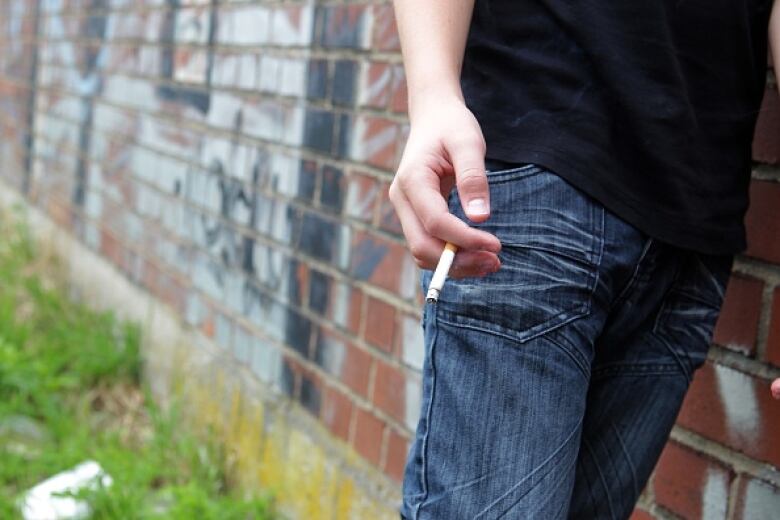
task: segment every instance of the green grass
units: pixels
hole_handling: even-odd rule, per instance
[[[18,518],[17,500],[26,490],[47,477],[90,459],[97,460],[113,479],[113,486],[83,493],[96,519],[172,518],[177,519],[270,519],[275,517],[269,496],[247,496],[230,487],[223,450],[211,439],[188,432],[175,408],[164,412],[155,407],[140,383],[139,331],[136,326],[118,320],[108,313],[97,313],[66,298],[67,291],[55,281],[56,264],[36,250],[19,218],[0,215],[0,518]]]

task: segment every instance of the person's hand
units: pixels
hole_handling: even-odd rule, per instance
[[[772,396],[776,399],[780,400],[780,378],[778,378],[773,381],[771,385],[771,390]]]
[[[457,245],[459,249],[449,275],[456,278],[487,275],[499,269],[500,263],[497,254],[502,246],[497,237],[485,231],[474,229],[449,212],[446,198],[456,184],[466,216],[473,222],[483,222],[489,217],[490,209],[489,191],[484,166],[485,143],[478,122],[462,100],[454,97],[426,100],[412,117],[410,133],[398,170],[389,190],[389,197],[397,213],[411,252],[418,266],[424,269],[434,269],[447,241]]]

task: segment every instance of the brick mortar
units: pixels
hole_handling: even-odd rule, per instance
[[[768,463],[760,462],[707,438],[676,425],[672,430],[671,439],[696,452],[704,454],[731,467],[738,474],[744,474],[767,482],[780,488],[780,469],[774,467]]]

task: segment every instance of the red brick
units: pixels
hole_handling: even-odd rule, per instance
[[[629,520],[655,520],[655,517],[650,513],[644,510],[637,508],[633,512]]]
[[[678,418],[678,424],[705,437],[743,453],[754,459],[780,465],[780,443],[776,442],[777,434],[780,429],[780,415],[777,404],[771,397],[766,380],[754,377],[730,368],[708,363],[697,372]]]
[[[664,450],[655,473],[654,486],[656,502],[684,518],[703,518],[705,512],[720,513],[716,515],[708,514],[707,518],[725,518],[728,505],[728,490],[732,476],[727,468],[718,463],[674,442],[669,442]]]
[[[757,122],[754,137],[752,149],[753,158],[757,161],[773,164],[780,162],[780,102],[776,89],[772,88],[768,88],[764,95],[763,101]]]
[[[403,231],[394,207],[389,198],[389,182],[383,185],[381,198],[378,224],[380,228],[390,233],[400,236],[402,236]]]
[[[767,360],[776,366],[780,366],[780,286],[773,291],[773,300],[770,319],[769,332],[767,340]]]
[[[770,262],[780,263],[780,216],[780,184],[766,181],[752,181],[750,189],[750,206],[745,218],[748,246],[746,255]]]
[[[349,431],[350,423],[353,411],[353,406],[350,398],[333,387],[329,387],[324,390],[323,402],[321,410],[321,416],[322,420],[328,427],[333,434],[345,441],[349,440]]]
[[[364,337],[367,342],[380,349],[392,353],[394,333],[396,328],[396,309],[392,305],[372,297],[368,297],[368,301],[366,311],[366,321]]]
[[[739,275],[732,275],[729,281],[720,315],[715,330],[713,339],[715,343],[743,353],[752,354],[755,350],[761,307],[762,294],[764,285],[762,281]]]
[[[386,457],[383,470],[389,476],[399,483],[402,481],[404,469],[409,447],[409,443],[407,439],[395,431],[391,430],[387,440],[387,444]]]
[[[780,512],[780,489],[760,480],[745,478],[740,484],[738,492],[735,510],[735,519],[744,520],[769,520],[778,518],[778,512]]]
[[[353,441],[353,445],[358,453],[374,465],[379,466],[382,439],[384,427],[384,422],[366,410],[356,409],[356,429]]]
[[[350,343],[346,343],[346,353],[342,369],[341,380],[354,391],[362,396],[367,397],[368,392],[369,376],[373,359],[370,354]]]
[[[377,359],[372,400],[378,407],[400,422],[404,422],[406,409],[405,402],[405,392],[406,380],[403,371],[399,368]]]
[[[329,293],[329,302],[327,312],[327,318],[340,327],[356,335],[359,333],[362,313],[363,294],[361,290],[344,283],[331,285]]]

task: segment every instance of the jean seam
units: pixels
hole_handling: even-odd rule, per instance
[[[619,376],[635,376],[668,375],[680,375],[680,365],[676,363],[614,363],[601,366],[593,371],[591,379],[595,380],[606,377]]]
[[[613,520],[616,518],[614,512],[608,486],[601,467],[597,464],[595,464],[596,469],[607,496],[606,502],[609,509],[610,517]],[[594,462],[598,460],[590,443],[587,439],[583,439],[583,444],[585,448],[589,453]]]
[[[634,269],[630,278],[617,297],[612,302],[608,310],[609,313],[620,304],[627,299],[630,290],[635,286],[642,264],[654,241],[653,237],[649,237],[645,242],[643,249],[634,267]]]
[[[636,471],[635,466],[631,457],[628,449],[618,428],[614,424],[613,422],[610,422],[610,426],[612,429],[620,445],[625,457],[631,473],[632,487],[633,487],[634,495],[638,497],[641,491],[638,487],[636,475]]]
[[[438,318],[442,322],[457,327],[467,328],[503,337],[515,342],[522,344],[554,331],[563,326],[577,319],[587,316],[591,309],[590,302],[585,302],[578,308],[562,312],[557,316],[550,318],[546,321],[535,325],[520,332],[507,331],[506,327],[499,325],[494,325],[490,327],[486,325],[481,325],[482,320],[444,311]],[[531,333],[527,332],[537,328],[541,329]]]
[[[428,497],[428,441],[431,431],[432,424],[431,419],[436,391],[435,349],[439,331],[438,322],[438,313],[436,308],[433,312],[428,314],[432,319],[432,325],[434,329],[431,341],[430,354],[429,359],[431,375],[431,386],[430,397],[426,411],[426,428],[422,439],[421,458],[421,476],[422,493],[419,495],[420,499],[413,511],[413,520],[417,520],[419,516],[419,512]]]

